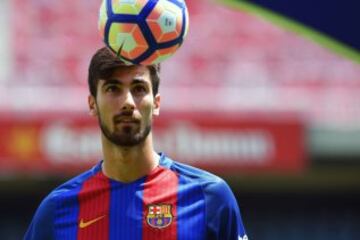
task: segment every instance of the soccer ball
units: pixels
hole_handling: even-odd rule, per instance
[[[103,40],[105,44],[127,64],[136,64],[147,65],[159,63],[172,56],[182,44],[187,33],[188,29],[189,20],[187,8],[184,0],[103,0],[100,8],[98,28]]]

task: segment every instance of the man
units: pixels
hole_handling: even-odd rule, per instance
[[[88,100],[91,115],[96,116],[100,125],[103,156],[103,160],[91,169],[53,190],[43,201],[39,207],[25,236],[25,239],[41,240],[46,239],[82,239],[100,240],[113,239],[146,240],[194,240],[207,239],[230,240],[247,240],[236,201],[228,185],[221,179],[207,172],[173,161],[162,153],[158,154],[153,149],[151,129],[154,116],[158,116],[160,108],[159,81],[159,65],[145,66],[127,66],[105,47],[96,52],[90,63],[88,80],[90,92]]]

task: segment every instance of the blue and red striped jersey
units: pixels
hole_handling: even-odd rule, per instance
[[[183,164],[176,162],[161,154],[159,166],[148,175],[130,183],[123,183],[108,178],[101,172],[101,162],[91,169],[63,184],[51,192],[41,203],[25,235],[25,240],[47,240],[51,239],[82,240],[116,240],[122,239],[141,240],[199,240],[203,239],[244,240],[248,239],[245,232],[236,200],[228,185],[220,178],[205,171]]]

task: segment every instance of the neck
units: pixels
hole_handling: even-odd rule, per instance
[[[149,174],[152,170],[158,166],[159,162],[159,155],[153,150],[152,139],[151,133],[145,140],[145,141],[135,146],[129,147],[124,147],[118,146],[109,141],[106,137],[102,136],[102,143],[104,158],[102,169],[104,175],[112,179],[122,182],[128,183],[136,180],[140,178]]]

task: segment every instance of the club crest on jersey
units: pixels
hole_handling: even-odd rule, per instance
[[[172,223],[173,217],[171,210],[171,205],[169,204],[149,204],[151,205],[147,205],[147,211],[146,220],[149,226],[160,229],[162,228],[166,228],[167,227]]]

